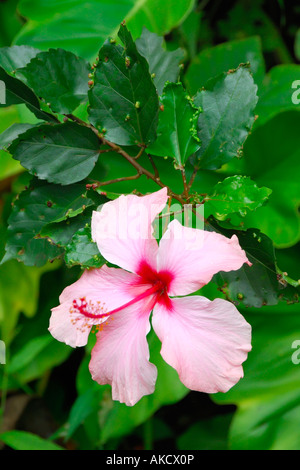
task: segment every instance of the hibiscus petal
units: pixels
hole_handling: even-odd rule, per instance
[[[140,197],[133,195],[121,196],[117,199],[104,204],[100,212],[94,211],[92,217],[92,238],[97,243],[99,250],[106,260],[127,270],[136,273],[142,260],[155,269],[156,267],[156,258],[158,246],[156,240],[152,237],[153,230],[151,225],[157,215],[162,211],[166,204],[168,198],[167,193],[167,189],[164,188],[150,195]]]
[[[136,287],[137,281],[137,276],[120,269],[110,268],[104,266],[100,269],[85,271],[78,281],[64,289],[59,299],[60,305],[52,309],[52,314],[50,320],[49,332],[57,339],[73,347],[86,345],[89,333],[93,325],[98,324],[107,319],[100,320],[87,318],[74,307],[74,300],[77,305],[81,305],[83,298],[87,303],[87,307],[90,312],[98,314],[120,307],[134,298],[139,292],[140,288]]]
[[[153,298],[149,298],[126,308],[112,317],[104,326],[103,330],[97,333],[97,342],[92,351],[92,356],[89,367],[93,379],[102,385],[109,384],[112,386],[112,399],[133,407],[144,395],[153,394],[157,375],[157,370],[155,366],[149,362],[149,349],[146,337],[150,329],[149,316],[154,304]]]
[[[157,304],[154,309],[152,324],[155,331],[162,343],[161,355],[167,363],[177,370],[181,382],[187,387],[192,390],[208,393],[226,392],[243,377],[243,369],[241,365],[247,358],[247,354],[251,349],[251,327],[240,314],[234,305],[227,301],[220,299],[212,301],[200,296],[191,296],[171,300],[171,309],[167,309],[164,305]]]
[[[171,272],[173,275],[173,280],[170,286],[169,295],[186,295],[195,292],[206,284],[212,279],[213,275],[221,271],[230,271],[240,269],[244,263],[250,264],[245,253],[240,247],[238,239],[235,235],[230,239],[220,234],[182,226],[176,219],[169,224],[168,229],[160,241],[158,253],[158,270]]]

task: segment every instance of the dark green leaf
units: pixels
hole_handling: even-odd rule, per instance
[[[24,68],[17,70],[17,76],[24,81],[33,89],[37,96],[44,99],[51,109],[56,113],[66,114],[71,113],[82,103],[87,100],[88,86],[88,75],[90,71],[90,65],[83,59],[79,58],[71,52],[60,49],[51,49],[47,52],[41,52],[34,58]]]
[[[90,227],[87,226],[78,230],[73,236],[70,243],[66,247],[65,258],[66,264],[71,265],[80,265],[85,268],[98,268],[102,266],[105,262],[104,258],[100,254],[96,243],[92,241],[91,236],[91,232]]]
[[[223,74],[216,79],[208,82],[205,89],[199,91],[194,100],[195,105],[202,108],[203,112],[199,114],[198,125],[198,135],[201,141],[201,147],[197,154],[197,158],[202,169],[217,169],[238,155],[244,144],[255,120],[254,111],[258,100],[257,93],[257,87],[254,82],[249,70],[246,66],[240,66],[238,69],[227,74]]]
[[[8,220],[9,225],[8,230],[8,240],[6,246],[6,254],[2,262],[12,258],[16,258],[28,265],[42,266],[48,259],[52,259],[62,254],[63,250],[61,248],[52,245],[45,239],[40,238],[40,233],[43,227],[50,223],[63,221],[70,217],[74,217],[84,211],[86,207],[95,204],[92,200],[86,197],[86,191],[84,185],[79,184],[66,187],[35,182],[34,186],[22,192],[13,204],[12,212]]]
[[[13,156],[17,160],[34,175],[41,179],[45,179],[51,182],[66,185],[77,182],[85,178],[92,170],[99,155],[99,142],[97,137],[91,129],[72,123],[67,123],[65,124],[58,124],[53,126],[45,125],[31,129],[21,136],[9,147],[9,151]]]
[[[30,88],[21,81],[7,74],[5,70],[0,66],[0,81],[4,82],[6,91],[6,95],[5,104],[0,104],[0,107],[5,107],[10,106],[16,104],[25,104],[30,111],[39,119],[52,122],[57,122],[56,118],[50,114],[41,110],[39,100]]]
[[[101,399],[102,392],[100,388],[95,383],[94,386],[90,388],[83,394],[79,395],[72,407],[68,421],[67,433],[66,438],[70,438],[81,424],[85,421],[88,416],[89,416],[97,410]]]
[[[272,241],[258,230],[254,229],[250,229],[245,232],[238,232],[239,243],[246,253],[249,260],[252,264],[252,266],[245,265],[239,270],[226,273],[222,272],[216,275],[215,279],[219,285],[232,301],[238,304],[241,303],[246,306],[259,308],[263,305],[276,305],[278,301],[280,286],[277,279],[276,263],[274,249]],[[235,232],[223,231],[225,235],[230,236]]]
[[[281,18],[277,24],[275,17],[264,9],[262,4],[264,0],[254,0],[249,8],[248,2],[236,2],[233,7],[219,24],[221,36],[225,39],[241,41],[240,38],[252,36],[254,33],[261,38],[262,47],[264,52],[273,54],[283,63],[292,63],[293,61],[285,40],[282,34],[282,30],[285,12],[285,7],[281,13]],[[280,18],[280,13],[278,8],[278,14]],[[281,21],[281,27],[278,26]]]
[[[16,70],[25,66],[40,52],[39,50],[29,46],[21,45],[23,46],[16,46],[0,48],[0,65],[6,72],[13,75]]]
[[[60,246],[64,248],[70,243],[73,236],[78,230],[85,227],[85,225],[91,222],[92,212],[92,206],[86,209],[83,213],[76,216],[60,222],[56,222],[48,224],[41,230],[40,234],[42,238],[46,238],[52,243]]]
[[[155,140],[159,106],[157,93],[149,72],[149,67],[145,58],[139,54],[130,34],[124,25],[120,27],[119,35],[125,47],[124,48],[107,39],[99,54],[99,61],[95,73],[94,86],[89,94],[90,103],[89,118],[91,123],[98,129],[102,131],[109,140],[120,145],[126,145],[147,144]]]
[[[232,419],[232,414],[225,414],[227,415],[213,417],[213,418],[200,421],[193,425],[177,439],[177,442],[179,450],[228,450],[228,439],[229,429]]]
[[[11,143],[15,140],[22,134],[33,127],[33,125],[29,124],[22,123],[18,124],[14,124],[0,134],[0,149],[4,149],[6,150]]]
[[[184,57],[184,52],[181,48],[173,51],[167,51],[163,46],[163,38],[151,32],[144,28],[141,37],[136,40],[136,45],[140,54],[146,58],[149,64],[149,69],[152,76],[154,75],[153,80],[160,95],[164,89],[165,82],[176,82],[178,78],[180,69],[179,66]]]
[[[197,120],[200,110],[196,108],[186,94],[181,83],[167,83],[164,89],[164,92],[161,99],[163,107],[163,111],[161,111],[159,119],[157,140],[149,147],[148,152],[154,155],[172,157],[180,167],[184,166],[189,156],[199,149],[199,143],[194,126],[196,126]]]

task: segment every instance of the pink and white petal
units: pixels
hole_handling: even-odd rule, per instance
[[[166,204],[168,197],[166,187],[152,194],[140,197],[133,195],[121,196],[117,199],[104,204],[100,212],[94,211],[92,217],[92,238],[97,244],[99,251],[106,260],[131,272],[137,272],[139,265],[143,261],[150,265],[154,269],[156,268],[157,242],[153,237],[153,232],[152,223],[157,215],[162,211]]]
[[[89,368],[93,379],[102,385],[109,384],[112,386],[112,399],[124,403],[128,406],[133,406],[144,396],[154,392],[157,375],[157,370],[155,366],[149,362],[149,349],[146,337],[150,330],[149,316],[154,304],[153,298],[147,298],[143,302],[139,302],[126,308],[109,319],[102,329],[97,335],[97,341],[92,351],[92,355]]]
[[[80,278],[73,284],[65,288],[59,298],[60,302],[71,301],[76,298],[86,296],[86,297],[91,296],[100,300],[99,296],[104,299],[104,302],[109,302],[109,308],[114,309],[124,304],[140,293],[140,289],[138,289],[139,277],[134,274],[118,268],[112,268],[104,264],[101,268],[95,269],[85,270]]]
[[[138,278],[135,274],[129,273],[121,269],[110,268],[104,266],[100,269],[86,270],[76,282],[64,289],[59,299],[60,305],[52,309],[52,314],[50,320],[49,330],[53,337],[73,347],[78,347],[86,345],[89,333],[93,325],[98,324],[106,320],[93,319],[87,318],[81,314],[76,305],[82,305],[82,298],[87,304],[87,308],[90,313],[101,314],[119,307],[127,303],[140,293],[142,288],[137,286]]]
[[[91,322],[87,322],[85,317],[83,315],[79,316],[72,316],[70,312],[70,304],[64,303],[52,309],[52,312],[50,320],[49,331],[55,339],[72,347],[81,347],[86,345],[90,331],[93,326]]]
[[[238,239],[235,235],[230,239],[220,234],[182,226],[176,219],[170,223],[168,228],[161,240],[159,245],[158,256],[158,270],[171,272],[173,279],[170,286],[169,295],[173,296],[187,295],[196,291],[205,285],[212,279],[213,275],[221,271],[230,271],[240,269],[244,263],[250,264],[245,253],[240,246]]]
[[[167,363],[177,370],[181,381],[188,389],[208,393],[226,392],[236,384],[243,376],[242,363],[247,359],[247,355],[251,348],[251,328],[233,304],[220,298],[212,301],[200,296],[181,297],[171,300],[171,310],[162,305],[158,304],[154,308],[152,324],[155,331],[162,343],[161,355]]]

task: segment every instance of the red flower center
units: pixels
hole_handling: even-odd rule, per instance
[[[140,277],[139,284],[149,284],[156,288],[156,302],[163,303],[166,307],[170,307],[170,301],[168,293],[171,283],[173,279],[173,275],[168,271],[162,271],[158,272],[152,269],[146,262],[142,262],[138,268],[137,273]]]
[[[88,303],[85,297],[81,298],[78,300],[74,299],[70,312],[72,314],[81,314],[86,317],[94,320],[97,319],[101,320],[106,319],[112,315],[150,296],[154,296],[153,301],[153,308],[156,302],[163,303],[166,307],[170,308],[171,302],[168,295],[170,284],[173,278],[172,274],[166,271],[158,272],[154,270],[146,263],[142,262],[137,272],[139,277],[137,281],[137,286],[145,285],[146,286],[151,286],[141,293],[125,304],[115,309],[108,311],[102,306],[100,300],[96,305],[90,301]]]

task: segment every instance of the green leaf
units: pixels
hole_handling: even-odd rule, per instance
[[[17,384],[26,384],[43,376],[48,371],[64,362],[71,355],[71,350],[66,344],[58,342],[49,334],[34,338],[29,338],[26,344],[19,348],[17,352],[12,357],[11,361],[7,363],[8,384],[7,385],[8,389],[14,389]]]
[[[238,410],[234,417],[230,432],[230,438],[231,448],[237,450],[298,450],[300,446],[299,432],[298,434],[300,411],[299,402],[300,398],[299,361],[299,343],[300,333],[299,304],[289,305],[281,302],[277,307],[265,307],[259,311],[253,309],[242,311],[247,320],[251,323],[253,332],[252,345],[253,349],[244,365],[244,378],[231,390],[225,394],[214,395],[214,400],[221,404],[234,404],[238,406]]]
[[[177,439],[178,450],[228,450],[228,441],[229,429],[232,419],[232,414],[227,414],[223,416],[218,416],[198,422],[192,426]]]
[[[27,363],[23,368],[8,376],[7,388],[13,390],[23,384],[27,384],[42,377],[50,370],[64,363],[69,357],[72,351],[66,344],[59,342],[53,338],[45,347],[41,349],[38,355],[36,355],[32,361]],[[45,329],[46,332],[47,327]]]
[[[125,26],[121,26],[119,36],[124,44],[124,48],[107,39],[99,54],[99,62],[95,71],[94,86],[89,93],[90,106],[89,113],[90,122],[98,129],[103,131],[108,140],[120,145],[126,145],[147,144],[155,139],[159,107],[157,92],[150,76],[148,63],[144,57],[139,54],[130,34]]]
[[[261,39],[257,36],[245,39],[228,42],[216,46],[211,48],[206,48],[197,55],[192,61],[188,69],[185,77],[185,81],[190,92],[194,94],[211,79],[218,76],[224,72],[237,68],[240,64],[249,62],[251,71],[256,84],[260,85],[265,75],[265,69],[264,58],[262,52],[262,48]]]
[[[0,440],[13,449],[18,450],[64,450],[63,448],[52,442],[45,440],[38,436],[28,432],[22,431],[15,430],[11,431],[8,431],[4,433],[0,434]]]
[[[39,100],[30,88],[21,81],[11,76],[0,66],[0,81],[4,82],[6,91],[6,97],[5,104],[0,104],[0,108],[10,106],[16,104],[25,104],[30,111],[39,119],[52,122],[57,122],[56,118],[50,114],[41,110]]]
[[[295,54],[298,60],[300,61],[300,30],[299,28],[296,35],[295,44]]]
[[[15,258],[30,266],[34,265],[41,266],[49,259],[53,259],[62,254],[62,249],[52,245],[45,239],[40,238],[40,233],[43,227],[50,223],[62,221],[81,213],[89,206],[95,204],[92,200],[86,197],[86,191],[84,185],[77,184],[66,187],[35,182],[34,185],[22,192],[14,202],[11,214],[8,220],[9,225],[8,230],[8,238],[6,246],[6,254],[3,259],[2,263],[12,258]]]
[[[135,2],[135,6],[127,15],[125,19],[129,29],[131,30],[134,37],[140,36],[143,26],[147,27],[151,31],[159,35],[164,35],[180,24],[189,14],[192,10],[195,4],[195,0],[182,0],[179,2],[175,0],[166,0],[165,2],[161,2],[161,0],[139,0]]]
[[[14,329],[18,320],[21,311],[27,317],[31,317],[35,314],[38,304],[38,300],[40,277],[44,272],[55,268],[55,263],[46,265],[42,268],[25,267],[23,263],[19,263],[15,260],[11,260],[0,266],[0,315],[1,337],[8,345],[15,333]],[[18,295],[15,295],[17,284]],[[6,312],[10,312],[8,316]]]
[[[194,9],[185,19],[180,25],[178,29],[184,45],[186,50],[188,51],[188,56],[192,61],[197,53],[198,47],[198,41],[201,40],[201,35],[203,28],[202,29],[203,23],[203,11],[198,11]]]
[[[291,110],[300,110],[300,77],[300,65],[280,65],[272,68],[266,77],[260,90],[260,99],[259,99],[256,111],[258,118],[256,122],[256,126],[262,125],[277,114],[284,111]]]
[[[160,156],[168,156],[174,158],[176,162],[180,167],[184,166],[189,156],[199,149],[199,140],[195,135],[195,131],[193,127],[197,121],[200,110],[196,108],[188,97],[181,83],[166,83],[161,100],[163,106],[163,110],[160,114],[158,128],[157,132],[158,134],[157,140],[148,149],[148,153]]]
[[[91,231],[90,227],[85,227],[79,229],[73,236],[70,243],[66,247],[65,258],[66,264],[71,265],[80,265],[85,268],[99,268],[105,263],[105,259],[100,254],[96,243],[92,241],[91,236]]]
[[[125,2],[121,0],[110,2],[102,0],[90,0],[87,4],[83,4],[81,0],[72,0],[72,2],[63,2],[56,0],[49,2],[45,0],[20,0],[18,7],[21,15],[29,19],[15,40],[15,44],[29,44],[44,50],[54,47],[61,47],[71,51],[87,59],[91,59],[95,57],[98,51],[99,44],[103,43],[108,36],[114,36],[120,23],[125,19],[135,38],[141,35],[143,25],[153,32],[162,35],[169,32],[175,27],[187,16],[194,6],[195,0],[170,0],[163,2],[159,0],[129,0]],[[78,32],[75,39],[74,31]]]
[[[167,51],[163,46],[163,38],[154,33],[152,33],[146,28],[144,28],[141,37],[136,40],[136,45],[139,52],[143,57],[145,57],[149,64],[149,69],[152,76],[154,75],[153,80],[158,91],[158,95],[162,93],[166,81],[172,82],[176,82],[180,73],[179,65],[182,61],[184,57],[184,52],[181,48],[173,51]]]
[[[0,5],[1,31],[0,29],[0,46],[9,46],[11,43],[14,37],[18,32],[22,26],[21,20],[16,13],[16,9],[18,0],[12,0],[8,2],[1,2]]]
[[[237,213],[241,217],[245,217],[249,211],[254,211],[266,203],[272,191],[266,187],[259,188],[255,182],[248,177],[242,176],[235,176],[227,178],[215,186],[213,194],[205,197],[205,208],[206,218],[208,215],[212,215],[217,219],[223,221],[227,219],[232,214]]]
[[[258,100],[257,93],[257,87],[254,83],[248,68],[241,65],[238,69],[227,74],[223,74],[216,79],[208,82],[205,89],[199,91],[194,100],[195,105],[203,109],[198,118],[198,135],[201,141],[201,147],[196,156],[202,169],[217,169],[238,155],[244,144],[255,120],[254,111]]]
[[[252,266],[244,264],[242,268],[236,271],[218,273],[214,279],[229,298],[233,302],[237,304],[241,303],[246,306],[259,308],[265,305],[276,305],[278,302],[280,287],[277,278],[277,273],[275,255],[273,244],[269,238],[258,230],[254,229],[250,229],[245,232],[232,232],[223,230],[223,234],[227,236],[237,235],[241,246],[245,251],[249,260],[252,264]]]
[[[41,351],[51,343],[53,339],[48,333],[44,336],[34,338],[25,345],[18,353],[14,355],[10,362],[8,363],[7,370],[7,374],[14,374],[24,368],[33,361],[34,361],[37,356],[41,353]]]
[[[284,300],[291,304],[295,303],[299,303],[300,295],[300,285],[299,280],[295,280],[285,271],[287,270],[286,263],[278,263],[274,245],[271,239],[257,229],[250,229],[236,232],[216,226],[213,221],[209,219],[210,228],[228,237],[234,235],[238,236],[240,246],[244,249],[248,258],[252,265],[244,264],[240,270],[232,272],[220,272],[214,277],[214,281],[219,285],[221,291],[230,300],[236,304],[240,303],[248,307],[254,307],[259,308],[266,305],[276,305],[279,300]]]
[[[67,439],[71,437],[81,424],[98,408],[102,393],[99,391],[99,387],[94,384],[94,385],[83,394],[78,396],[76,400],[71,409],[70,415],[69,416],[67,429],[66,438]]]
[[[0,181],[8,177],[19,173],[23,170],[19,162],[15,161],[9,153],[0,149]],[[2,138],[3,134],[7,129],[10,126],[19,121],[19,117],[16,105],[11,107],[7,108],[0,109],[0,132],[2,132],[0,139],[2,145]],[[6,146],[3,141],[4,146]]]
[[[252,3],[250,9],[248,4],[243,2],[236,2],[224,19],[219,21],[219,33],[222,37],[230,40],[234,39],[239,40],[244,37],[252,36],[254,31],[261,39],[263,51],[267,53],[267,56],[272,55],[281,63],[292,63],[293,59],[290,53],[285,40],[283,37],[282,31],[285,13],[285,8],[278,12],[280,19],[278,24],[275,18],[270,12],[264,11],[263,0],[256,0]]]
[[[17,71],[17,77],[26,82],[28,86],[33,89],[37,96],[43,98],[50,108],[56,113],[66,114],[71,113],[82,103],[87,100],[88,86],[88,75],[90,71],[90,65],[83,59],[79,58],[73,53],[60,49],[50,49],[49,51],[40,53],[27,64],[26,67],[22,68]]]
[[[8,146],[22,134],[26,132],[27,130],[32,128],[34,126],[30,124],[20,123],[15,123],[10,126],[10,127],[0,134],[0,149],[7,150]]]
[[[18,46],[6,47],[0,48],[0,65],[6,72],[10,74],[14,74],[17,69],[24,67],[40,52],[39,50],[29,46],[21,45],[23,46]]]
[[[82,180],[91,172],[99,155],[99,142],[97,136],[89,128],[69,122],[65,124],[59,124],[52,126],[44,125],[31,129],[22,135],[9,147],[9,151],[13,156],[17,160],[28,170],[39,178],[64,185],[68,185]]]
[[[52,243],[60,246],[64,248],[70,243],[74,234],[79,230],[84,228],[87,224],[91,222],[92,212],[92,206],[86,209],[83,213],[76,216],[60,222],[56,222],[48,224],[41,230],[40,234],[42,238],[46,238]]]
[[[300,124],[300,114],[296,111],[281,113],[253,132],[247,141],[244,150],[245,157],[241,162],[243,166],[243,173],[248,175],[256,181],[259,186],[265,186],[273,190],[267,205],[260,208],[255,212],[249,214],[245,221],[247,227],[257,227],[274,241],[276,247],[284,248],[296,244],[300,239],[300,215],[299,211],[300,203],[299,181],[300,167],[300,156],[298,131]]]

